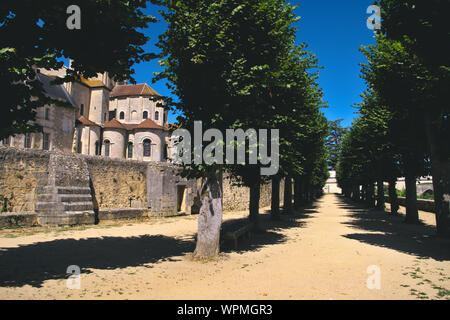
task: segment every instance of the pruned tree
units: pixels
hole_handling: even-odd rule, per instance
[[[146,0],[120,0],[116,1],[102,0],[80,0],[75,3],[80,7],[81,20],[80,29],[69,29],[66,22],[70,17],[66,9],[75,2],[68,0],[53,0],[41,1],[25,0],[19,1],[5,0],[0,2],[0,82],[3,92],[8,92],[3,98],[4,114],[0,121],[0,138],[20,133],[35,131],[40,129],[34,122],[36,109],[49,103],[58,103],[57,101],[49,100],[42,91],[41,84],[36,79],[36,68],[59,69],[64,65],[59,59],[64,56],[73,60],[71,67],[63,81],[72,81],[82,76],[87,78],[106,71],[117,80],[130,79],[132,82],[133,64],[149,60],[155,56],[150,53],[146,53],[142,47],[149,39],[139,30],[146,27],[157,19],[143,14],[142,9],[146,7]]]

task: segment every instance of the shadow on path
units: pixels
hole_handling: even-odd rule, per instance
[[[194,245],[194,240],[181,240],[161,235],[145,235],[136,237],[111,237],[78,239],[63,239],[20,246],[16,248],[6,248],[0,249],[0,287],[11,286],[22,286],[27,284],[39,288],[45,280],[66,278],[66,270],[69,265],[78,265],[84,274],[91,273],[87,268],[104,269],[111,269],[140,266],[150,263],[156,263],[160,261],[171,260],[170,257],[177,256],[193,251]]]
[[[80,239],[61,239],[24,245],[14,248],[0,248],[0,287],[14,287],[28,285],[35,287],[41,287],[44,281],[54,279],[64,279],[68,277],[66,273],[67,267],[71,265],[80,266],[82,274],[92,273],[89,268],[109,270],[120,268],[144,266],[151,268],[151,264],[167,261],[177,261],[170,257],[180,256],[194,251],[195,247],[196,233],[193,236],[187,239],[179,239],[162,235],[145,235],[133,237],[104,237]],[[239,241],[238,252],[257,250],[266,245],[286,242],[286,237],[276,231],[283,229],[303,226],[307,218],[315,212],[314,207],[307,207],[300,212],[289,215],[282,215],[282,221],[270,221],[270,214],[261,214],[261,225],[263,232],[255,233],[250,241]],[[246,223],[248,218],[228,220],[223,223],[224,227],[232,223]],[[233,251],[225,246],[225,252]]]
[[[388,212],[374,209],[368,209],[361,205],[338,195],[339,202],[338,206],[346,210],[350,213],[349,217],[353,220],[343,223],[353,228],[362,231],[368,231],[367,233],[361,232],[344,235],[344,237],[377,246],[388,248],[405,253],[415,255],[421,258],[431,258],[441,261],[446,261],[450,260],[450,239],[441,238],[436,236],[435,227],[423,223],[417,224],[406,224],[404,221],[404,215],[392,215]]]
[[[224,243],[221,248],[221,252],[229,253],[230,252],[236,252],[243,253],[247,251],[255,251],[266,245],[279,244],[287,242],[287,237],[279,232],[285,229],[304,227],[306,224],[306,220],[310,218],[313,214],[318,212],[315,205],[312,204],[290,214],[280,213],[280,221],[275,221],[271,220],[270,210],[266,210],[265,212],[260,214],[259,219],[260,231],[251,233],[251,239],[239,239],[237,248],[233,248],[231,243],[227,242]],[[235,219],[224,221],[222,228],[224,230],[238,228],[248,223],[248,218]]]

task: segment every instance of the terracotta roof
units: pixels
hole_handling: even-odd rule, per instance
[[[135,129],[138,125],[139,124],[127,124],[123,123],[123,125],[126,129],[130,131]]]
[[[105,86],[105,85],[102,81],[98,80],[89,80],[83,77],[80,78],[81,83],[82,83],[90,87],[94,87]]]
[[[118,97],[123,96],[160,96],[157,92],[145,83],[144,84],[126,85],[118,85],[114,87],[110,94],[110,98]]]
[[[113,128],[127,130],[127,128],[120,122],[116,119],[114,118],[108,122],[104,124],[104,128]]]
[[[76,120],[78,121],[84,125],[93,126],[99,126],[98,124],[88,119],[83,116],[81,116]]]
[[[166,128],[157,124],[152,120],[148,118],[140,123],[140,124],[135,127],[135,129],[161,129],[166,130]]]

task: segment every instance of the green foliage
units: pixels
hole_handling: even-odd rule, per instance
[[[145,53],[142,47],[149,39],[137,29],[147,27],[149,23],[157,21],[152,17],[144,15],[141,9],[146,7],[146,0],[120,0],[116,1],[104,0],[82,0],[75,2],[81,8],[81,30],[69,30],[66,25],[66,21],[69,16],[65,10],[74,2],[67,0],[49,0],[45,1],[23,0],[19,1],[3,0],[0,5],[0,84],[2,91],[9,93],[3,96],[2,105],[5,112],[0,121],[0,139],[14,134],[39,130],[39,126],[34,123],[37,108],[52,103],[59,103],[44,96],[40,82],[35,79],[35,70],[40,68],[55,69],[62,67],[63,63],[57,60],[63,56],[72,59],[72,69],[68,71],[67,77],[60,81],[71,81],[83,76],[87,78],[106,71],[117,80],[132,79],[132,64],[150,60],[154,55]]]
[[[329,135],[327,138],[326,144],[329,156],[328,163],[329,168],[336,171],[336,167],[338,160],[338,158],[342,148],[342,140],[345,133],[347,132],[348,128],[342,127],[341,122],[343,119],[333,121],[329,121],[329,128],[330,130]]]

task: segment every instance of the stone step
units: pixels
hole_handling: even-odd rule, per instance
[[[91,189],[88,187],[62,187],[58,186],[57,189],[57,193],[60,194],[89,194],[91,193]]]
[[[48,186],[44,184],[44,186],[37,186],[35,190],[35,191],[38,195],[41,194],[53,194],[54,192],[54,187],[52,186]]]
[[[56,202],[57,198],[56,200],[57,196],[56,195],[52,193],[50,194],[46,194],[42,193],[44,194],[38,194],[37,197],[37,202]]]
[[[35,205],[35,211],[38,212],[43,211],[51,213],[52,212],[56,212],[64,210],[64,209],[63,205],[59,202],[54,201],[54,202],[49,201],[47,202],[36,202]]]
[[[65,203],[82,202],[92,202],[92,199],[91,194],[67,194],[61,195],[62,194],[58,195],[61,202]]]
[[[85,210],[81,211],[64,211],[64,214],[70,216],[75,216],[79,215],[90,214],[94,215],[95,214],[93,210]]]
[[[93,203],[91,202],[73,202],[71,203],[63,203],[64,209],[64,211],[72,211],[70,212],[77,211],[83,211],[87,210],[89,211],[93,211]]]
[[[40,224],[45,225],[70,225],[91,224],[95,224],[95,212],[86,210],[88,211],[75,211],[63,212],[58,214],[50,215],[46,214],[42,215],[38,215],[38,220]]]

